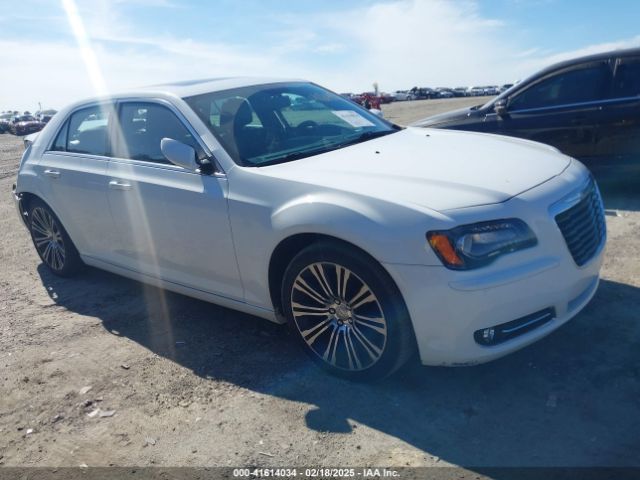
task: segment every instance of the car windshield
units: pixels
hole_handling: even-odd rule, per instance
[[[35,119],[33,116],[25,115],[18,117],[18,121],[23,122],[30,121],[34,121]]]
[[[400,128],[380,118],[351,101],[313,84],[301,82],[250,86],[184,98],[188,104],[203,121],[236,163],[245,166],[263,166],[295,160],[333,150],[395,132]]]

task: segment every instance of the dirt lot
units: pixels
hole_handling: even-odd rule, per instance
[[[76,279],[65,280],[52,276],[42,266],[15,211],[10,192],[22,150],[19,138],[0,134],[0,265],[0,464],[7,466],[150,465],[177,466],[403,465],[524,466],[640,466],[640,197],[607,192],[609,240],[601,285],[592,303],[575,319],[543,341],[506,358],[483,366],[453,369],[412,366],[391,379],[372,385],[353,384],[327,376],[310,364],[281,326],[91,269]],[[385,106],[386,116],[402,124],[469,101],[423,101]]]

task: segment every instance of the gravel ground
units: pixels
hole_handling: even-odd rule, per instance
[[[447,466],[640,466],[640,197],[609,192],[604,200],[614,215],[607,216],[609,239],[601,285],[592,303],[570,323],[540,342],[506,358],[482,366],[450,369],[409,366],[400,374],[374,385],[354,384],[325,375],[309,363],[283,328],[259,319],[91,269],[72,280],[56,278],[43,268],[15,211],[10,192],[22,149],[20,139],[0,134],[0,265],[0,464],[7,466],[151,466],[293,466]],[[470,101],[461,100],[423,101],[384,106],[386,117],[403,124]]]

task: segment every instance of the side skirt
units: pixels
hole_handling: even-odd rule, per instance
[[[144,283],[212,303],[248,314],[257,316],[276,323],[286,323],[286,320],[278,317],[273,310],[257,306],[238,300],[197,289],[142,273],[135,270],[122,267],[85,255],[81,255],[82,260],[88,265],[119,275]]]

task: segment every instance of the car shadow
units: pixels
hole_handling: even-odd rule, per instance
[[[506,466],[600,465],[615,466],[640,465],[640,414],[640,354],[639,337],[640,288],[604,280],[592,302],[576,318],[545,339],[517,353],[485,365],[460,368],[428,368],[413,364],[391,378],[372,384],[353,383],[330,376],[313,365],[284,328],[258,318],[148,286],[94,269],[87,269],[79,279],[64,279],[53,276],[42,264],[37,268],[43,283],[57,303],[74,312],[99,318],[105,329],[185,367],[204,379],[225,381],[264,394],[313,405],[304,418],[308,428],[321,432],[351,433],[353,426],[349,419],[392,436],[448,463],[471,467],[481,472],[483,467]]]

